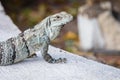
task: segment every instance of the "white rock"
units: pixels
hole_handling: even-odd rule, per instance
[[[95,18],[89,18],[86,16],[84,16],[80,14],[78,16],[78,21],[77,19],[78,23],[79,36],[81,43],[80,44],[82,49],[86,51],[93,49],[100,49],[104,48],[105,42],[104,44],[104,39],[101,33],[101,30],[97,19]]]

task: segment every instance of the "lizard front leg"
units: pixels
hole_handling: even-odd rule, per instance
[[[60,58],[56,59],[52,58],[52,56],[46,52],[48,52],[48,47],[50,43],[50,41],[48,37],[46,36],[45,35],[42,39],[42,45],[41,52],[44,59],[46,61],[49,63],[65,63],[66,62],[66,58]]]

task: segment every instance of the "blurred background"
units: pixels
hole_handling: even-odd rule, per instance
[[[55,46],[81,56],[83,56],[87,58],[92,59],[96,61],[114,66],[120,68],[120,47],[119,49],[120,43],[120,18],[120,0],[0,0],[5,9],[6,13],[11,17],[13,21],[19,28],[22,31],[26,30],[27,28],[31,28],[36,24],[49,15],[53,14],[58,12],[65,11],[73,15],[74,17],[73,21],[66,25],[65,26],[62,30],[60,34],[57,39],[53,40],[51,44]],[[90,26],[92,28],[90,34],[94,32],[92,32],[96,27],[94,34],[96,34],[97,38],[92,35],[85,36],[88,34],[85,34],[91,30],[89,30]],[[83,47],[86,39],[88,40],[89,43],[85,45],[90,45],[89,49],[85,47]],[[99,46],[101,43],[101,41],[100,42],[96,42],[97,41],[101,40],[100,39],[103,40],[103,46],[101,47],[96,47]],[[109,3],[104,6],[104,2],[107,1],[109,1]],[[82,21],[84,24],[88,24],[90,25],[85,25],[79,24],[77,23],[81,23]],[[86,31],[86,29],[82,30],[85,26],[87,29]],[[103,3],[103,5],[101,8],[101,4],[99,3]],[[90,43],[88,39],[92,40],[92,43],[91,41]],[[83,34],[84,38],[80,36]],[[101,38],[97,36],[102,36],[102,38]],[[107,14],[106,12],[110,13],[111,14]],[[82,19],[80,18],[79,20],[79,17],[82,17]],[[96,26],[97,23],[98,26]],[[108,26],[111,25],[111,27]],[[94,43],[95,40],[96,43]],[[83,46],[80,45],[83,44]],[[108,27],[103,27],[106,26]],[[98,33],[99,31],[99,35]],[[116,46],[117,44],[117,48]]]

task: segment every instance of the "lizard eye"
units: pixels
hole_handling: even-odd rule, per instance
[[[57,16],[54,17],[53,21],[58,21],[62,19],[62,17],[61,17],[57,15]]]
[[[56,16],[56,18],[60,18],[60,16]]]

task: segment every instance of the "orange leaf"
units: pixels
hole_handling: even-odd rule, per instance
[[[64,37],[65,40],[77,40],[77,35],[73,32],[70,31],[66,33]]]

